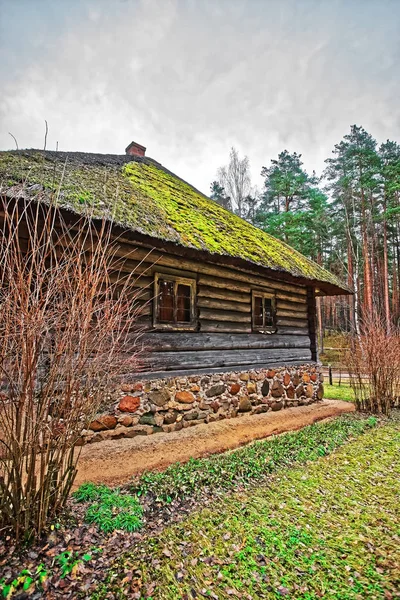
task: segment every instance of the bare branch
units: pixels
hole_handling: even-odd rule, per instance
[[[0,528],[12,531],[18,541],[39,535],[48,520],[53,518],[65,503],[73,483],[79,454],[76,450],[83,430],[96,415],[121,374],[139,370],[141,346],[139,340],[140,332],[136,324],[141,307],[135,285],[138,276],[124,265],[123,259],[117,258],[111,223],[104,221],[97,228],[89,217],[77,217],[66,222],[55,206],[47,206],[28,201],[22,204],[14,199],[2,198],[0,202],[0,211],[3,221],[0,228],[0,261],[2,265],[0,292],[0,447]]]
[[[48,130],[48,124],[46,119],[45,122],[45,129],[44,146],[44,152],[46,149],[47,140]]]
[[[15,137],[10,131],[9,134],[12,138],[13,138],[16,145],[16,149],[19,150],[17,139]]]

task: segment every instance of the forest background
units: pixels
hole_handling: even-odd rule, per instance
[[[399,296],[400,240],[400,144],[389,140],[380,144],[361,126],[352,125],[349,132],[334,148],[321,177],[306,172],[299,153],[284,150],[266,166],[262,167],[263,186],[260,192],[251,185],[249,157],[241,158],[235,148],[231,149],[229,163],[218,170],[216,178],[211,184],[211,198],[263,230],[280,239],[337,275],[354,290],[354,296],[323,297],[318,300],[318,319],[319,345],[322,350],[324,335],[336,332],[359,333],[361,322],[376,318],[383,321],[388,332],[399,325],[400,315]]]

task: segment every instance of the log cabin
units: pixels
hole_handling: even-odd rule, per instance
[[[149,377],[173,376],[183,374],[241,371],[276,366],[315,363],[318,359],[316,336],[316,296],[348,294],[352,291],[334,275],[288,246],[225,209],[156,161],[146,156],[146,148],[132,141],[123,155],[106,155],[89,153],[30,150],[0,152],[0,193],[5,196],[46,202],[56,193],[62,180],[58,203],[61,210],[78,215],[89,205],[94,218],[105,217],[112,220],[117,238],[119,256],[126,258],[126,266],[141,274],[137,284],[141,286],[142,324],[146,330],[146,341],[150,354],[146,364]]]

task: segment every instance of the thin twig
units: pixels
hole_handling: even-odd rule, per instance
[[[45,129],[44,146],[44,152],[46,149],[47,140],[48,128],[48,124],[46,119],[45,122]]]
[[[13,138],[16,145],[16,149],[19,150],[17,139],[15,137],[10,131],[9,134],[12,138]]]

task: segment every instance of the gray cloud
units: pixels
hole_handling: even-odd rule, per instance
[[[54,148],[58,140],[60,149],[122,153],[131,138],[147,146],[149,154],[206,192],[219,166],[227,161],[230,145],[234,145],[251,159],[254,181],[259,184],[261,167],[285,148],[302,153],[307,168],[321,171],[324,160],[353,123],[361,124],[380,140],[400,138],[399,110],[400,82],[398,77],[400,4],[397,0],[201,0],[0,0],[0,75],[3,89],[0,98],[0,149],[13,147],[8,130],[17,137],[20,147],[42,147],[44,136],[44,118],[49,124],[48,148]]]

